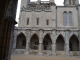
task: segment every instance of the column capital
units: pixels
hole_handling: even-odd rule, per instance
[[[31,43],[28,41],[26,41],[26,43]]]
[[[39,44],[44,44],[41,42],[39,42]]]
[[[51,44],[55,44],[57,43],[53,43]]]
[[[26,31],[31,31],[31,29],[26,29]]]
[[[65,45],[69,45],[69,43],[65,43]]]

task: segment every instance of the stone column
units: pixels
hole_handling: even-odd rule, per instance
[[[69,43],[66,43],[65,46],[65,50],[66,56],[69,56],[70,54],[69,47]]]
[[[79,43],[79,56],[80,54],[80,41]]]
[[[56,41],[55,43],[56,39],[56,34],[54,29],[51,36],[52,42],[52,55],[54,55],[55,57],[56,53]]]
[[[15,35],[14,39],[13,44],[12,54],[14,54],[16,49],[16,43],[17,37]]]
[[[65,52],[66,56],[69,56],[70,55],[69,48],[69,34],[70,36],[69,31],[66,31],[65,36]]]
[[[39,43],[39,51],[38,55],[42,55],[42,43]]]
[[[79,56],[80,54],[80,30],[79,32]]]
[[[26,50],[25,55],[28,55],[29,53],[29,42],[26,42]]]
[[[28,55],[30,50],[30,40],[31,34],[31,30],[28,29],[26,32],[27,32],[26,35],[26,48],[25,55]]]
[[[43,34],[43,30],[41,29],[39,33],[39,51],[38,55],[42,55],[42,47],[43,49],[42,44],[43,46],[42,41],[43,41],[42,38]]]
[[[16,48],[17,38],[18,34],[17,36],[17,30],[14,30],[14,35],[13,40],[14,38],[13,43],[12,55],[13,53],[14,55]]]
[[[56,44],[54,43],[52,43],[52,55],[56,56]]]

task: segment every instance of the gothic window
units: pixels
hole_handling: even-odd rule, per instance
[[[46,21],[46,25],[49,25],[49,20],[47,19]]]
[[[67,26],[67,14],[66,10],[63,14],[63,25],[66,26]]]
[[[27,18],[27,25],[29,25],[29,18]]]
[[[39,25],[39,18],[37,18],[37,25]]]
[[[70,12],[68,13],[69,19],[69,25],[72,26],[72,12]]]

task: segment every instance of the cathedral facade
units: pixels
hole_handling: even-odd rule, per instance
[[[41,1],[39,0],[35,2],[31,2],[30,0],[22,0],[21,3],[21,9],[20,14],[19,23],[18,27],[15,28],[14,37],[13,48],[13,52],[16,54],[24,54],[28,55],[28,54],[45,55],[58,55],[75,56],[80,55],[80,9],[79,0],[64,0],[64,6],[56,6],[55,2],[53,1],[55,0],[45,1]]]

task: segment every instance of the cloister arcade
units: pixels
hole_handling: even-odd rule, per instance
[[[60,51],[64,52],[64,55],[66,50],[66,42],[64,36],[62,34],[60,34],[57,36],[56,43],[55,43],[55,47],[53,47],[53,44],[54,42],[53,42],[53,39],[52,39],[50,34],[47,34],[42,37],[42,40],[40,39],[39,35],[37,35],[36,33],[31,36],[30,41],[28,42],[29,44],[27,45],[27,39],[24,33],[21,33],[17,35],[17,40],[16,40],[16,49],[23,49],[26,50],[27,49],[26,46],[28,46],[28,51],[29,53],[32,53],[33,51],[38,51],[35,53],[38,54],[40,51],[42,54],[44,54],[44,52],[48,53],[49,50],[52,53],[53,49],[55,49],[55,53],[57,54]],[[68,41],[69,42],[69,52],[71,51],[72,53],[73,51],[79,51],[79,41],[76,35],[74,34],[69,38],[69,41]],[[40,43],[40,40],[42,41],[42,43]],[[54,36],[53,36],[54,39]],[[42,44],[40,45],[40,44]],[[46,51],[47,51],[47,52]],[[58,52],[57,51],[58,51]]]

